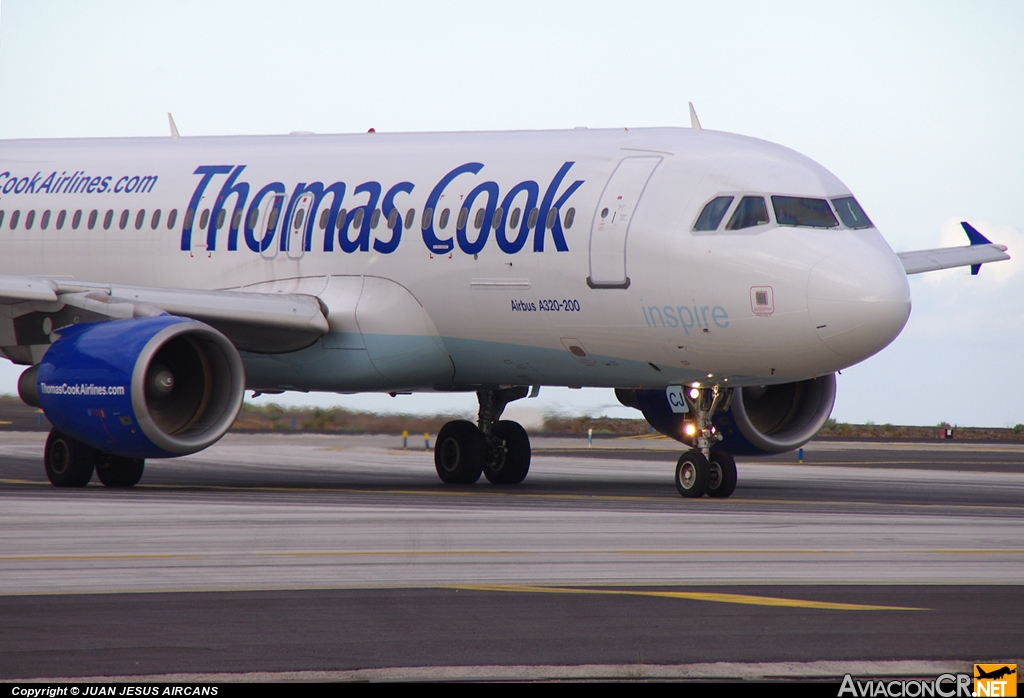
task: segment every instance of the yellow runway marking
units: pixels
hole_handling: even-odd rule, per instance
[[[444,588],[519,593],[537,593],[560,594],[641,596],[750,605],[831,610],[867,611],[872,610],[905,611],[931,610],[926,608],[856,604],[780,598],[738,594],[703,592],[676,592],[672,591],[597,589],[509,585],[487,585],[455,586],[441,587]]]

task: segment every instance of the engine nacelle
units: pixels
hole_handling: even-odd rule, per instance
[[[817,434],[831,414],[835,399],[836,387],[835,374],[829,374],[813,379],[784,384],[734,389],[729,409],[713,415],[712,424],[723,439],[710,447],[736,455],[761,455],[786,452],[802,446]],[[689,445],[691,440],[684,432],[685,424],[693,419],[679,399],[673,400],[673,390],[655,390],[615,391],[623,404],[640,409],[653,428],[670,437]]]
[[[36,399],[55,428],[99,450],[116,455],[137,458],[170,457],[191,454],[212,445],[228,431],[241,407],[245,385],[244,370],[237,350],[220,332],[196,320],[166,316],[83,324],[59,330],[61,337],[50,346],[36,370]]]

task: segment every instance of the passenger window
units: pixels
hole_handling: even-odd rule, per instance
[[[336,225],[338,230],[340,231],[346,227],[347,219],[347,210],[343,208],[339,212]]]
[[[216,229],[220,230],[223,228],[226,218],[226,211],[222,208],[219,212],[217,216],[216,223]]]
[[[514,229],[518,227],[520,216],[520,210],[518,207],[513,210],[510,220],[509,225],[510,229]]]
[[[200,217],[200,221],[199,226],[200,229],[206,229],[209,221],[210,213],[209,209],[204,209]]]
[[[571,228],[573,224],[575,215],[575,209],[574,207],[567,210],[564,221],[564,228],[567,229]]]
[[[159,225],[161,217],[161,210],[157,208],[153,213],[151,220],[151,229],[156,230]]]
[[[10,220],[10,230],[16,230],[17,226],[20,216],[20,212],[21,211],[17,210],[12,213]]]
[[[398,213],[397,209],[392,209],[392,210],[388,217],[388,227],[393,231],[398,223]]]
[[[120,217],[119,224],[120,229],[125,229],[127,225],[129,218],[130,214],[128,210],[123,210],[123,211]]]
[[[237,208],[232,217],[231,228],[237,231],[241,224],[243,214],[241,208]],[[324,226],[320,226],[323,228]]]
[[[469,213],[468,209],[463,207],[460,211],[457,221],[457,229],[464,229],[468,220]]]
[[[50,220],[51,214],[50,210],[46,210],[41,216],[40,225],[41,229],[45,230],[48,226]]]
[[[364,216],[364,208],[358,208],[353,215],[353,226],[358,229],[362,227],[363,220]]]
[[[191,227],[194,220],[195,210],[190,208],[186,212],[183,224],[184,227],[187,228]]]
[[[87,226],[89,230],[93,230],[97,223],[98,215],[98,211],[94,209],[89,215],[88,220]]]
[[[174,228],[177,216],[177,209],[172,209],[168,216],[167,225],[168,229],[172,229]]]
[[[2,210],[0,210],[0,226],[2,226],[4,218],[5,212]]]
[[[528,222],[528,227],[533,228],[536,226],[539,215],[539,209],[535,208],[530,211]],[[607,211],[607,209],[604,210]]]
[[[421,228],[426,231],[430,225],[433,213],[433,208],[427,207],[423,212],[421,224]]]
[[[135,223],[135,228],[140,231],[145,222],[145,210],[143,209],[138,212],[136,216]]]
[[[702,210],[693,229],[695,231],[712,231],[717,230],[729,207],[734,199],[732,196],[720,196],[707,203]]]
[[[108,210],[104,217],[103,226],[105,230],[109,229],[112,223],[114,214],[113,210]]]
[[[482,228],[485,214],[485,209],[481,208],[477,210],[474,220],[474,226],[476,230],[480,230]]]
[[[406,230],[410,229],[413,223],[415,214],[415,209],[410,208],[407,213],[405,220],[405,228]]]
[[[299,209],[296,213],[293,220],[293,226],[297,231],[301,228],[305,215],[305,209]]]
[[[320,216],[319,227],[322,230],[326,230],[328,220],[330,215],[330,209],[325,209]]]
[[[450,209],[445,208],[441,213],[439,220],[439,229],[445,229],[448,223],[450,215]]]
[[[73,214],[72,221],[72,229],[77,230],[81,224],[82,214],[82,210],[78,210]]]
[[[502,208],[498,207],[495,212],[492,219],[492,228],[496,230],[499,228],[504,212]]]
[[[556,209],[550,209],[546,219],[546,227],[549,229],[553,229],[555,223],[558,219],[559,211]]]
[[[66,219],[66,214],[67,214],[66,210],[61,210],[57,216],[56,227],[59,230],[63,229]]]
[[[840,219],[845,226],[852,229],[859,229],[872,227],[872,223],[858,203],[855,198],[851,196],[832,200]]]
[[[370,226],[372,229],[376,229],[379,223],[381,215],[380,209],[374,209],[371,215]]]
[[[35,210],[30,210],[26,215],[26,222],[25,226],[26,230],[30,230],[32,228],[35,218]]]
[[[739,230],[770,223],[765,200],[761,197],[743,197],[736,208],[726,227],[727,230]]]
[[[280,209],[275,205],[271,210],[268,219],[267,229],[270,231],[276,230],[277,225],[280,214]]]
[[[779,225],[790,226],[820,228],[830,228],[837,227],[838,223],[826,200],[802,197],[772,196],[773,207],[776,215],[776,219]]]

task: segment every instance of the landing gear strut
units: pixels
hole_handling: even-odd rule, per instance
[[[718,451],[711,453],[710,446],[721,439],[712,426],[712,418],[717,411],[727,409],[732,393],[731,389],[721,389],[716,385],[707,389],[695,386],[684,389],[683,394],[688,408],[694,419],[694,448],[682,454],[677,463],[675,479],[677,489],[683,497],[698,498],[706,494],[712,497],[723,498],[730,496],[735,489],[737,480],[735,462],[731,455]]]
[[[477,391],[479,409],[477,426],[465,420],[449,422],[439,432],[435,445],[435,466],[441,480],[448,484],[471,484],[477,482],[482,472],[492,484],[518,484],[524,480],[529,470],[531,457],[529,438],[522,426],[513,421],[499,420],[504,408],[509,402],[526,397],[528,390],[525,386],[501,389]]]

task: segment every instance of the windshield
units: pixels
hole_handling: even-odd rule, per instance
[[[714,199],[705,205],[694,227],[694,231],[712,231],[717,230],[734,197],[730,196],[721,196]]]
[[[838,222],[826,200],[802,197],[772,196],[772,201],[778,225],[819,228],[830,228],[838,226]]]
[[[769,218],[767,208],[764,199],[760,197],[747,196],[742,198],[729,222],[726,227],[729,230],[737,230],[769,223]]]
[[[844,225],[852,229],[859,229],[872,227],[872,223],[854,197],[850,196],[831,200],[838,214]]]

